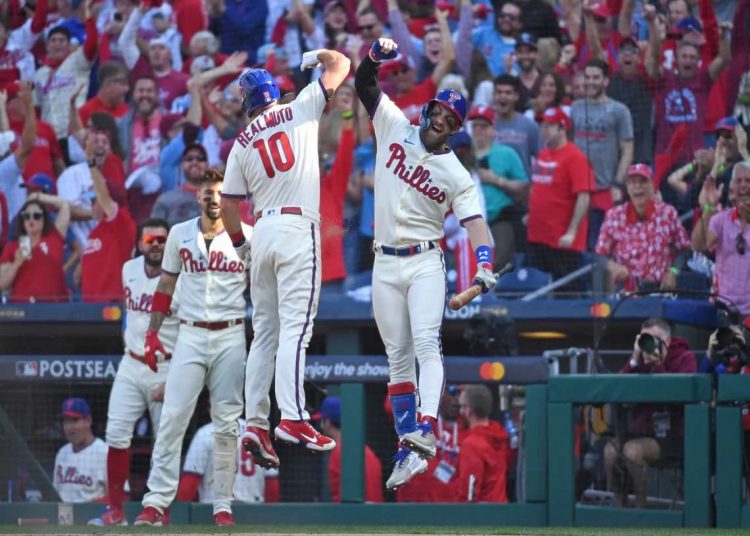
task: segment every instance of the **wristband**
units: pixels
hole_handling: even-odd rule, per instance
[[[245,236],[243,231],[240,227],[240,230],[234,233],[231,233],[229,236],[234,248],[241,246],[245,243]]]
[[[707,213],[712,213],[716,210],[714,206],[709,203],[705,203],[703,207],[703,211]]]
[[[348,110],[341,113],[341,117],[345,120],[348,120],[353,118],[354,114],[351,110]]]
[[[475,253],[477,264],[487,263],[491,262],[492,251],[490,247],[486,245],[483,245],[476,248]]]
[[[669,270],[674,276],[678,276],[680,274],[680,270],[677,268],[673,266],[672,265],[669,269]]]
[[[693,172],[695,167],[693,163],[689,163],[686,167],[687,173],[691,173]]]
[[[169,314],[171,304],[172,300],[172,296],[162,292],[156,291],[153,296],[151,311],[161,313],[165,315],[165,316]]]

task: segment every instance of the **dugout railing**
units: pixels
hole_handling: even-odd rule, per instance
[[[363,504],[364,469],[363,448],[365,435],[364,402],[364,382],[347,380],[341,383],[343,448],[342,453],[342,504],[324,503],[291,503],[260,505],[236,505],[235,512],[238,522],[259,525],[293,525],[316,524],[341,525],[406,525],[428,518],[433,525],[518,526],[594,526],[711,527],[718,523],[722,527],[749,526],[750,508],[742,503],[742,447],[741,410],[735,402],[750,400],[750,378],[735,376],[720,377],[718,384],[718,407],[713,411],[712,377],[708,375],[607,375],[550,377],[547,383],[526,385],[523,470],[525,503],[499,504]],[[574,451],[574,406],[582,404],[604,404],[609,403],[672,403],[685,405],[685,416],[683,489],[685,506],[682,511],[624,509],[577,504],[574,489],[575,466]],[[19,517],[48,518],[54,522],[57,511],[56,503],[0,503],[0,523],[16,523]],[[210,523],[211,505],[175,504],[171,516],[175,523]],[[101,511],[101,505],[75,505],[74,520],[82,523]],[[711,484],[714,447],[722,455],[716,457],[715,494]],[[126,509],[131,519],[141,506],[131,502]],[[716,431],[711,428],[715,413]]]

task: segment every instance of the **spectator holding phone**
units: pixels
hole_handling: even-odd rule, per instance
[[[10,290],[10,301],[15,303],[30,302],[56,302],[67,301],[68,295],[63,269],[63,258],[66,234],[70,220],[70,204],[60,197],[34,191],[22,207],[16,222],[15,234],[17,239],[8,243],[0,257],[0,290],[5,291]],[[54,206],[57,210],[57,218],[53,221],[46,205]]]

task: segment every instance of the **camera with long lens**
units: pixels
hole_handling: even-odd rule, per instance
[[[741,367],[750,363],[750,352],[746,343],[734,330],[728,327],[719,327],[716,332],[716,344],[711,356],[711,360],[714,365],[724,365],[730,372],[737,368],[737,373]]]
[[[660,349],[664,342],[660,339],[651,334],[645,333],[640,333],[637,344],[639,348],[642,353],[647,354],[655,355],[660,354]]]

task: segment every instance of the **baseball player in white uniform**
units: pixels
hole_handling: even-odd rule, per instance
[[[280,92],[273,77],[263,69],[252,69],[242,75],[239,82],[243,98],[243,108],[249,119],[249,125],[238,136],[229,155],[222,195],[222,216],[227,231],[240,256],[244,258],[252,244],[251,285],[254,336],[247,363],[245,394],[247,428],[243,436],[244,445],[261,467],[279,467],[279,461],[269,437],[270,387],[275,374],[275,392],[282,419],[274,431],[276,439],[298,444],[315,451],[327,451],[336,447],[333,440],[318,433],[308,422],[303,385],[306,349],[312,334],[312,324],[317,311],[321,277],[320,228],[320,169],[318,158],[318,136],[319,120],[327,101],[349,72],[350,61],[337,51],[317,50],[303,54],[302,69],[322,64],[323,72],[319,79],[311,83],[289,104],[279,104]],[[257,210],[255,232],[251,239],[243,234],[240,224],[239,204],[248,194],[252,195]]]
[[[153,355],[155,362],[147,362],[144,352],[145,337],[150,322],[151,306],[161,271],[161,267],[169,226],[164,219],[148,219],[139,226],[138,239],[138,248],[142,255],[125,263],[122,269],[125,308],[124,333],[125,352],[119,366],[109,398],[106,438],[107,445],[108,505],[102,516],[89,521],[90,525],[106,526],[127,524],[122,504],[126,498],[125,487],[130,470],[131,453],[130,448],[134,426],[145,410],[149,411],[154,433],[158,430],[169,358],[176,342],[180,322],[174,314],[167,316],[159,331],[159,336],[168,354]],[[177,302],[173,299],[171,308],[173,313]]]
[[[375,208],[375,259],[372,291],[374,316],[388,356],[390,371],[389,391],[400,445],[393,473],[386,483],[389,490],[402,485],[427,466],[419,458],[433,458],[436,451],[436,438],[433,430],[444,383],[444,375],[441,344],[441,327],[445,305],[446,284],[443,255],[437,243],[442,238],[445,214],[452,210],[468,234],[476,255],[477,269],[474,280],[487,290],[495,285],[496,279],[492,271],[490,234],[482,215],[477,188],[469,173],[447,146],[448,137],[459,131],[466,116],[467,102],[459,92],[451,89],[442,90],[422,110],[419,126],[412,126],[398,107],[379,89],[378,76],[380,62],[396,57],[397,44],[388,38],[381,38],[372,45],[370,52],[357,69],[355,83],[358,95],[373,120],[377,146],[374,180]],[[419,379],[417,383],[415,357],[419,364]],[[419,386],[419,410],[415,396]],[[421,420],[417,421],[417,411],[421,412]]]
[[[201,216],[176,225],[169,232],[162,263],[162,272],[152,301],[150,326],[146,334],[145,354],[148,358],[157,351],[168,354],[159,338],[158,331],[170,310],[171,299],[179,276],[180,282],[180,302],[177,316],[180,321],[179,337],[175,346],[166,383],[162,416],[152,457],[152,466],[148,481],[149,492],[143,499],[144,510],[135,519],[135,525],[161,525],[165,511],[174,499],[178,483],[182,440],[202,388],[205,384],[210,392],[212,420],[214,424],[214,520],[217,525],[234,525],[231,506],[237,436],[236,421],[242,413],[242,392],[246,354],[244,323],[246,305],[243,295],[247,283],[246,262],[238,257],[223,226],[220,214],[221,173],[208,169],[203,175],[197,194],[202,212]],[[250,237],[253,228],[243,225],[243,231]]]
[[[69,442],[60,449],[56,455],[53,473],[53,485],[63,501],[74,503],[94,502],[103,499],[107,492],[107,476],[106,467],[107,447],[105,442],[93,435],[91,428],[91,410],[89,404],[81,398],[69,398],[64,401],[62,405],[63,431]]]
[[[178,500],[192,501],[197,490],[199,502],[210,503],[214,501],[213,484],[213,434],[214,426],[211,422],[200,428],[193,437],[184,462],[183,469],[177,496]],[[242,447],[241,441],[238,437],[236,453],[239,459],[236,468],[233,492],[234,501],[244,503],[265,503],[266,487],[266,479],[277,478],[278,474],[278,469],[264,469],[256,465],[251,454]],[[240,435],[246,428],[244,419],[238,419],[237,424]]]

